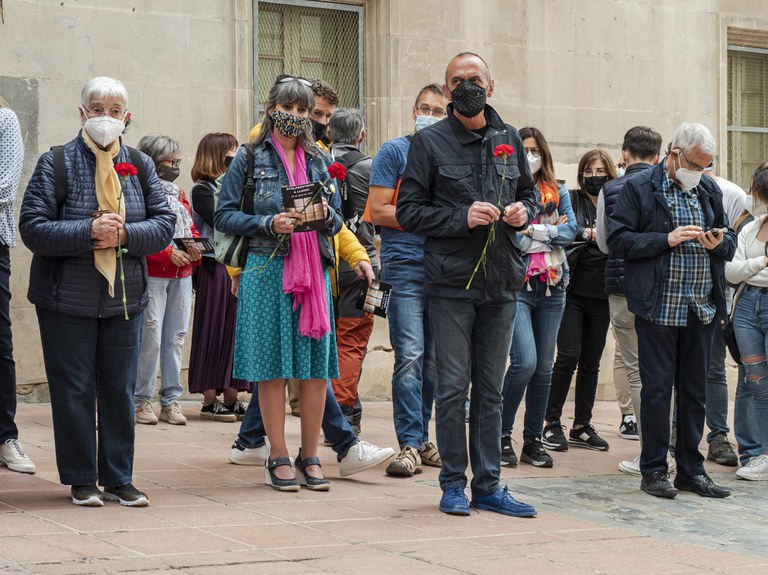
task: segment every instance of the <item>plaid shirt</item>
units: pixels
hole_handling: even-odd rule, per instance
[[[672,248],[668,262],[665,282],[662,292],[661,309],[655,323],[670,326],[686,326],[689,309],[695,313],[702,323],[707,324],[713,320],[716,311],[712,292],[713,287],[708,250],[697,241],[690,240],[681,243]],[[672,216],[672,229],[689,224],[704,228],[704,216],[695,189],[687,192],[670,180],[664,168],[662,183],[663,195]]]

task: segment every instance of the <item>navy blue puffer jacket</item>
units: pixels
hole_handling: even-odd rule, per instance
[[[109,296],[107,280],[96,270],[90,236],[92,213],[98,209],[94,181],[95,157],[79,135],[64,146],[68,188],[67,198],[59,209],[56,201],[52,152],[46,152],[39,159],[24,196],[19,219],[19,229],[24,244],[33,252],[28,293],[28,300],[36,306],[71,315],[94,318],[108,318],[123,314],[119,267],[117,262],[113,298]],[[142,153],[150,189],[144,197],[137,175],[129,178],[123,183],[123,196],[126,208],[125,229],[127,253],[123,257],[128,314],[134,314],[147,306],[147,273],[145,256],[160,251],[169,245],[174,231],[175,216],[169,207],[151,159]],[[114,162],[131,162],[128,150],[123,145]]]

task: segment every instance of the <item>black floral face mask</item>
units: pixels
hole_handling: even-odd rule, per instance
[[[463,116],[470,118],[475,117],[483,111],[486,104],[487,95],[486,89],[469,80],[464,80],[456,86],[456,87],[451,93],[451,97],[454,109]]]

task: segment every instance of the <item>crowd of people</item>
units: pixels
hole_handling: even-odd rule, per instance
[[[181,172],[181,144],[165,134],[149,133],[132,149],[120,138],[130,124],[127,89],[120,81],[102,76],[88,81],[81,94],[81,129],[73,140],[41,155],[24,193],[17,227],[32,255],[28,295],[36,310],[50,392],[58,473],[76,505],[101,506],[106,498],[128,506],[147,506],[149,497],[132,485],[135,424],[188,424],[180,403],[182,352],[194,304],[188,391],[203,395],[199,418],[241,424],[229,454],[231,463],[264,467],[266,484],[279,491],[331,490],[318,455],[321,434],[337,455],[340,475],[348,476],[387,462],[387,475],[412,478],[426,465],[440,468],[441,512],[468,516],[471,507],[523,518],[537,515],[534,506],[517,500],[500,480],[501,465],[518,466],[512,434],[518,409],[526,398],[519,462],[551,469],[556,454],[574,447],[607,452],[609,445],[592,423],[600,363],[610,327],[616,342],[614,373],[622,439],[639,440],[640,455],[619,465],[620,471],[641,477],[640,488],[652,496],[672,498],[681,490],[716,498],[731,495],[706,474],[699,445],[707,424],[707,459],[737,468],[739,478],[768,481],[768,338],[768,271],[768,163],[756,169],[748,193],[716,174],[716,147],[711,133],[702,124],[681,124],[662,156],[662,135],[641,125],[626,131],[617,163],[604,149],[590,149],[579,159],[574,190],[556,177],[550,145],[538,127],[511,127],[488,103],[496,88],[488,64],[477,54],[463,52],[447,63],[444,85],[428,84],[415,95],[412,133],[384,143],[372,158],[361,151],[366,126],[359,110],[340,108],[337,93],[324,80],[278,76],[264,103],[265,115],[242,147],[231,133],[209,133],[199,142],[192,170],[191,202],[175,181]],[[18,439],[9,306],[10,248],[15,247],[14,200],[21,174],[23,147],[17,117],[0,99],[0,463],[17,472],[36,472]],[[391,385],[394,430],[400,452],[362,441],[363,413],[358,387],[374,319],[357,301],[378,278],[391,286],[387,323],[395,360]],[[729,440],[726,346],[739,364],[734,419],[738,455]],[[292,414],[301,417],[300,444],[289,448],[285,438],[286,387]],[[575,402],[570,430],[561,423],[575,372]],[[304,193],[318,213],[289,206],[289,195]],[[241,247],[242,258],[223,255],[218,246]],[[428,436],[434,407],[436,438]],[[246,408],[241,392],[254,393]],[[151,401],[159,394],[159,417]]]

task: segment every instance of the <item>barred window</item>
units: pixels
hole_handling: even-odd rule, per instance
[[[751,177],[757,166],[768,159],[768,33],[754,30],[728,28],[728,77],[727,81],[728,101],[728,159],[728,174],[730,179],[745,189],[749,188]]]
[[[254,0],[257,40],[254,47],[255,53],[254,87],[256,116],[260,119],[264,111],[264,103],[276,77],[282,74],[296,75],[311,79],[321,79],[333,87],[339,95],[341,107],[362,108],[363,96],[362,82],[363,74],[363,7],[359,6],[304,0]]]

